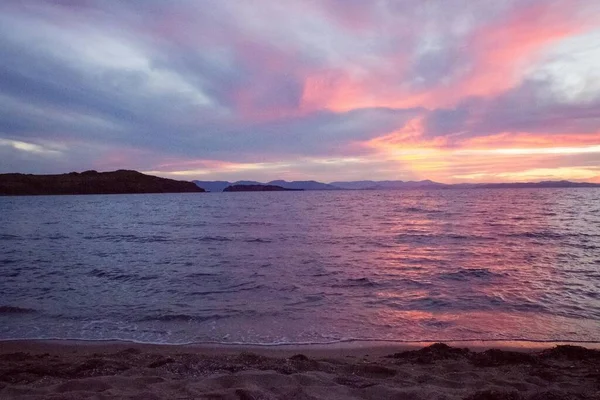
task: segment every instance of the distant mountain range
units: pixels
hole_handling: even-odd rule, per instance
[[[448,184],[436,182],[430,180],[412,181],[391,180],[381,181],[364,180],[362,181],[339,181],[328,183],[317,182],[313,180],[305,181],[292,181],[276,180],[264,183],[255,181],[239,181],[235,182],[221,181],[203,181],[195,180],[194,183],[207,191],[214,192],[220,192],[229,186],[252,185],[275,185],[286,189],[307,190],[407,190],[456,189],[471,189],[482,188],[486,189],[507,188],[568,188],[591,187],[600,187],[600,184],[581,182],[575,182],[563,180],[559,181],[524,182],[504,183],[470,183]]]
[[[257,184],[259,185],[252,184],[248,185],[240,184],[228,186],[222,192],[241,192],[264,191],[291,191],[304,190],[302,189],[297,189],[285,188],[280,186],[274,185],[267,185]]]

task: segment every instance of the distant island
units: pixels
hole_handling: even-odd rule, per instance
[[[340,190],[341,188],[332,185],[319,182],[313,180],[309,181],[295,181],[289,182],[282,180],[277,180],[264,183],[253,181],[238,181],[234,182],[224,181],[203,181],[195,180],[194,183],[206,190],[210,192],[222,192],[229,186],[277,186],[284,189],[297,190]]]
[[[130,170],[119,170],[111,172],[99,172],[91,170],[80,173],[74,172],[65,174],[51,175],[38,175],[14,173],[8,174],[0,174],[0,195],[68,195],[91,194],[124,194],[147,193],[173,193],[202,192],[206,191],[191,182],[172,180],[144,174]]]
[[[526,182],[500,183],[469,183],[447,184],[436,182],[430,180],[412,181],[391,180],[381,181],[366,180],[362,181],[340,181],[329,183],[324,183],[312,180],[306,181],[294,181],[276,180],[265,183],[254,181],[238,181],[234,182],[222,181],[201,181],[195,180],[194,183],[200,187],[210,192],[237,191],[270,191],[259,188],[266,186],[277,186],[287,190],[423,190],[446,189],[491,189],[514,188],[577,188],[600,187],[600,184],[584,182],[573,182],[564,180],[558,181]],[[234,189],[224,190],[230,187],[237,187]],[[246,187],[256,187],[256,189],[250,189]],[[246,188],[236,188],[242,185]]]
[[[282,186],[272,185],[255,184],[245,185],[240,184],[236,185],[230,185],[223,189],[223,192],[247,192],[262,191],[260,192],[267,191],[300,191],[304,189],[293,189],[281,187]]]

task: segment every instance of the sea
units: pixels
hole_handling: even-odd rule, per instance
[[[468,341],[600,342],[600,189],[504,189],[372,191],[331,191],[0,197],[0,340],[39,339],[116,340],[172,344],[207,343],[277,345],[358,342]]]

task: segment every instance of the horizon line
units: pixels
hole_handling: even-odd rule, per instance
[[[118,168],[113,170],[100,171],[92,169],[87,169],[80,172],[76,171],[72,171],[60,173],[37,173],[15,172],[0,172],[0,176],[7,174],[38,175],[66,175],[72,173],[77,173],[79,174],[92,171],[100,173],[107,173],[121,171],[132,171],[147,175],[156,176],[169,179],[192,182],[196,181],[205,182],[226,182],[232,184],[245,181],[254,182],[261,184],[268,184],[275,181],[283,181],[288,183],[297,182],[313,182],[330,185],[341,182],[345,183],[368,182],[381,183],[379,182],[414,183],[429,182],[433,184],[438,184],[450,186],[457,185],[485,185],[508,184],[530,184],[567,182],[578,184],[587,184],[600,186],[600,183],[583,180],[559,178],[538,180],[518,181],[503,181],[495,182],[491,181],[475,182],[463,181],[451,183],[436,181],[427,178],[418,180],[390,179],[383,179],[379,180],[375,179],[339,180],[331,181],[321,181],[314,179],[301,179],[289,180],[278,178],[265,181],[250,179],[224,180],[226,179],[191,179],[187,180],[174,178],[170,172],[154,171],[141,171],[133,169],[122,168]],[[170,175],[167,177],[159,175]]]

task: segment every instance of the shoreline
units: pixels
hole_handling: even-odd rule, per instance
[[[352,341],[321,344],[283,344],[265,345],[257,344],[197,343],[181,344],[151,343],[117,340],[28,339],[16,339],[14,340],[0,340],[0,355],[21,352],[36,354],[60,354],[64,352],[70,352],[86,355],[101,353],[113,353],[132,350],[155,354],[171,355],[176,354],[195,354],[211,356],[232,356],[247,353],[276,358],[287,358],[299,354],[312,358],[351,359],[366,361],[373,361],[391,354],[409,351],[417,351],[439,343],[455,348],[466,349],[474,353],[495,350],[511,352],[534,353],[548,350],[560,346],[574,346],[600,351],[600,342],[556,342],[512,341],[450,341],[442,342],[426,341],[418,342]]]
[[[461,340],[439,341],[359,340],[351,340],[327,343],[279,343],[267,344],[245,343],[202,342],[182,343],[159,343],[109,339],[104,340],[90,339],[57,339],[0,339],[0,354],[20,348],[29,351],[54,347],[60,348],[95,349],[111,349],[134,348],[144,350],[157,350],[209,352],[225,352],[229,353],[254,352],[261,354],[284,354],[301,352],[321,354],[329,352],[355,354],[393,352],[416,350],[430,346],[437,343],[442,343],[451,347],[468,349],[474,352],[480,352],[492,349],[511,351],[532,352],[545,350],[558,346],[577,346],[592,350],[600,350],[600,342],[594,341],[549,341],[527,340]]]

